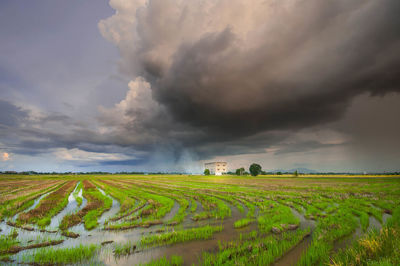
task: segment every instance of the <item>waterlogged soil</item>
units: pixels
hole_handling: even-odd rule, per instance
[[[75,188],[70,194],[68,198],[68,203],[66,207],[59,213],[51,219],[51,222],[49,226],[48,227],[49,230],[57,230],[59,226],[60,223],[65,215],[72,213],[78,209],[78,204],[73,194],[77,190],[79,183],[78,183]]]
[[[77,238],[69,238],[61,235],[58,226],[64,216],[70,213],[75,213],[85,207],[87,201],[84,197],[81,206],[78,205],[73,194],[77,189],[78,184],[68,198],[68,204],[63,210],[51,219],[51,224],[45,229],[57,231],[53,233],[41,231],[36,227],[31,231],[13,227],[6,224],[6,221],[0,222],[1,235],[7,235],[15,229],[18,233],[18,239],[22,246],[27,246],[35,240],[64,240],[53,248],[75,247],[81,245],[108,243],[103,245],[99,254],[90,263],[110,265],[133,265],[147,262],[164,256],[169,257],[173,255],[178,255],[182,257],[185,265],[199,264],[203,252],[218,252],[219,243],[233,241],[239,238],[240,234],[245,234],[258,229],[257,219],[244,228],[234,229],[234,222],[245,217],[248,211],[243,203],[244,211],[240,212],[235,206],[223,200],[231,210],[231,216],[222,221],[213,219],[197,221],[192,220],[193,215],[204,211],[202,204],[196,199],[197,208],[194,213],[190,213],[191,202],[187,196],[190,204],[186,211],[187,215],[181,224],[172,227],[165,224],[178,213],[180,206],[176,199],[172,208],[161,220],[165,223],[147,228],[140,227],[127,230],[119,230],[111,231],[103,230],[104,224],[112,218],[118,216],[121,204],[102,189],[98,188],[101,193],[112,200],[112,207],[98,218],[99,226],[89,231],[85,229],[83,224],[76,225],[68,230],[81,235]],[[220,232],[216,232],[210,239],[189,241],[172,245],[148,248],[142,248],[139,243],[144,235],[157,234],[166,228],[170,231],[198,227],[207,225],[216,226],[223,225],[224,229]],[[308,219],[301,213],[291,207],[292,212],[300,221],[299,230],[310,229],[310,235],[307,236],[274,263],[275,266],[296,265],[300,258],[307,250],[313,239],[313,233],[317,223],[315,220]],[[352,234],[335,242],[333,252],[347,247],[353,242],[361,237],[364,233],[359,225]],[[137,249],[128,256],[114,257],[113,250],[114,244],[124,244],[129,242],[137,245]],[[391,215],[383,213],[383,224],[373,217],[369,217],[369,230],[375,229],[379,230]],[[17,264],[25,256],[29,255],[34,250],[24,250],[11,257]],[[26,212],[35,208],[39,203],[49,192],[37,198],[34,203]],[[220,188],[229,190],[229,186]],[[82,189],[78,193],[82,198]],[[255,208],[256,217],[259,209]],[[15,221],[15,216],[9,219]],[[270,185],[264,184],[264,188]],[[335,206],[340,204],[334,203]]]
[[[179,210],[180,206],[175,200],[174,203],[173,207],[172,207],[170,212],[166,214],[162,220],[163,222],[167,222],[171,220]]]
[[[239,212],[236,207],[230,205],[232,212],[231,217],[227,218],[223,221],[207,220],[192,222],[189,214],[180,227],[181,229],[208,225],[223,225],[225,230],[215,233],[211,239],[205,240],[196,240],[167,246],[155,247],[143,249],[139,248],[128,256],[115,257],[113,254],[113,244],[105,245],[96,260],[106,265],[133,265],[141,263],[146,263],[156,258],[167,256],[177,255],[182,256],[185,265],[189,265],[196,264],[200,261],[200,257],[203,252],[217,252],[219,242],[225,242],[232,241],[238,238],[241,233],[245,234],[253,230],[258,230],[256,221],[241,229],[234,229],[234,222],[244,217],[247,211]],[[77,239],[61,237],[60,232],[54,233],[44,233],[37,230],[31,231],[18,229],[18,237],[23,243],[36,238],[63,239],[65,240],[54,248],[74,247],[81,244],[85,245],[92,244],[97,244],[105,242],[120,243],[139,243],[143,235],[154,234],[165,225],[158,225],[147,228],[137,228],[129,230],[119,231],[104,231],[101,226],[88,232],[84,227],[82,223],[70,229],[70,231],[81,234]],[[294,265],[298,262],[301,256],[308,248],[312,240],[312,234],[316,225],[315,221],[304,217],[301,213],[292,208],[292,212],[300,221],[299,229],[305,229],[310,228],[310,235],[305,237],[302,241],[274,263],[275,266]],[[55,227],[59,223],[53,222],[57,218],[61,218],[68,213],[75,211],[83,207],[85,203],[78,207],[72,192],[68,199],[69,203],[65,209],[52,219],[52,224],[49,228]],[[347,246],[355,240],[362,236],[362,232],[359,226],[352,235],[336,243],[335,244],[334,250],[338,250]],[[120,206],[118,201],[104,193],[113,200],[112,208],[103,214],[99,220],[100,224],[118,213]],[[166,221],[172,218],[179,209],[179,205],[176,201],[171,211],[164,219]],[[370,218],[370,228],[380,229],[382,224],[372,216]],[[14,228],[2,222],[0,228],[4,234],[10,233]],[[25,250],[14,256],[18,259],[31,252],[30,250]],[[384,222],[390,215],[384,214]],[[197,202],[199,209],[202,209],[200,202]]]
[[[316,225],[314,220],[308,219],[307,219],[301,214],[293,208],[291,209],[293,214],[300,219],[300,222],[299,229],[304,230],[308,228],[310,228],[310,234],[304,238],[301,242],[290,250],[277,261],[274,264],[274,266],[289,266],[296,265],[297,263],[300,259],[302,255],[307,249],[310,245],[312,240],[313,232],[315,228]]]
[[[12,218],[11,220],[14,221],[16,220],[18,216],[22,213],[26,213],[37,207],[37,206],[43,198],[50,194],[53,191],[50,191],[42,195],[36,199],[34,200],[34,204],[22,212],[20,213],[15,214]]]
[[[109,195],[106,194],[100,188],[99,190],[103,193],[104,193],[103,195],[105,195],[111,199],[112,199],[112,205],[110,209],[102,214],[98,221],[100,225],[104,225],[105,221],[109,220],[112,216],[113,217],[119,212],[120,208],[120,203],[115,199]]]
[[[114,258],[110,251],[101,253],[104,258],[103,262],[107,265],[132,265],[140,263],[145,263],[155,258],[165,256],[169,257],[173,255],[177,255],[182,256],[185,265],[191,265],[199,262],[199,256],[204,252],[216,252],[218,249],[218,242],[231,241],[237,239],[241,233],[247,233],[258,228],[255,222],[246,227],[241,229],[234,229],[234,222],[244,217],[244,214],[239,212],[236,208],[231,206],[232,213],[231,217],[219,222],[203,221],[194,224],[199,224],[199,226],[207,224],[212,225],[223,225],[225,229],[220,232],[215,233],[211,239],[205,240],[196,240],[182,243],[178,243],[170,246],[155,247],[137,251],[129,256]],[[152,232],[156,231],[156,226],[142,231],[137,239],[128,238],[132,243],[139,242],[142,234],[147,233],[144,231]],[[192,227],[197,227],[192,224]]]
[[[334,251],[337,252],[338,250],[347,248],[355,241],[361,238],[364,234],[364,233],[361,228],[360,223],[358,226],[352,234],[334,243]],[[373,230],[377,230],[379,231],[386,222],[386,220],[392,216],[389,214],[384,213],[382,218],[383,222],[384,223],[380,223],[375,217],[369,215],[369,226],[367,230],[368,231]]]

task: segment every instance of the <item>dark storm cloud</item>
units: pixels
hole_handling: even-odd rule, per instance
[[[13,126],[17,125],[20,120],[26,117],[27,113],[27,112],[7,101],[3,100],[0,99],[0,127],[6,127]]]
[[[113,166],[134,166],[141,165],[145,163],[146,163],[148,158],[143,158],[139,159],[122,160],[114,161],[108,161],[100,162],[101,165],[108,166],[112,165]]]
[[[117,24],[119,14],[102,23],[103,34],[117,44],[123,57],[122,68],[133,76],[142,75],[151,85],[153,98],[162,105],[175,122],[174,126],[182,124],[206,133],[209,143],[221,138],[238,139],[268,130],[295,130],[335,121],[342,117],[354,97],[365,92],[375,95],[400,90],[400,2],[396,0],[354,1],[295,1],[291,4],[281,1],[251,1],[247,4],[233,0],[230,7],[224,6],[221,1],[195,1],[189,5],[171,1],[150,1],[139,9],[125,9],[123,5],[116,8],[126,12],[119,16],[129,16],[132,21],[123,26]],[[137,121],[136,126],[152,124],[162,125],[163,115],[147,121]],[[124,30],[131,25],[136,34],[124,40]],[[229,13],[240,12],[252,22]],[[258,18],[257,8],[265,12],[265,16]],[[108,32],[122,34],[116,40]],[[203,9],[202,3],[206,3],[214,8]],[[212,16],[217,22],[209,22],[206,16]],[[150,20],[156,17],[165,24]],[[198,16],[191,17],[195,9]]]
[[[356,95],[363,92],[379,94],[400,90],[400,3],[396,1],[382,1],[372,9],[363,11],[360,17],[354,21],[345,10],[334,10],[328,13],[326,9],[335,7],[334,1],[327,1],[326,6],[321,6],[322,12],[327,15],[308,22],[319,24],[319,26],[306,25],[305,29],[300,26],[301,34],[274,40],[280,46],[285,46],[283,55],[276,55],[269,42],[274,36],[267,37],[264,43],[254,51],[242,51],[235,43],[235,35],[229,30],[205,36],[192,44],[182,45],[175,53],[171,68],[161,77],[155,76],[159,81],[154,84],[154,92],[157,100],[167,106],[177,120],[192,125],[219,131],[229,130],[230,135],[247,135],[271,129],[301,128],[335,120],[342,116],[350,100]],[[284,70],[277,76],[273,74],[284,61],[289,69],[302,53],[310,53],[309,58],[300,58],[307,61],[291,70]],[[334,28],[340,31],[325,40],[317,36],[323,32],[328,32]],[[290,28],[288,35],[295,35],[299,24],[287,24],[285,28]],[[307,45],[308,42],[318,42],[319,47]],[[322,51],[316,53],[307,49],[318,49]],[[238,124],[245,125],[238,128]]]
[[[275,155],[287,154],[289,153],[300,152],[304,152],[311,151],[323,148],[328,148],[338,146],[345,145],[344,143],[336,144],[327,144],[321,143],[318,141],[305,141],[303,142],[283,144],[281,146],[283,147],[279,149],[279,150],[275,152]]]

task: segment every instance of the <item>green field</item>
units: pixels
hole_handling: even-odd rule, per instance
[[[39,176],[0,175],[0,264],[54,265],[67,264],[100,265],[308,265],[400,265],[400,176],[348,176],[336,175],[328,176],[316,175],[295,177],[286,175],[249,177],[226,176],[154,175],[97,175]]]

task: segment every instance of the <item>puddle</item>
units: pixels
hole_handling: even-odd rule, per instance
[[[106,196],[106,194],[101,188],[97,187],[98,190],[105,196]]]
[[[109,219],[114,216],[119,212],[120,208],[120,203],[115,199],[109,195],[103,194],[104,195],[105,195],[111,199],[112,199],[112,205],[110,209],[102,214],[98,221],[99,223],[99,225],[104,225],[105,222]],[[102,191],[101,189],[98,190]],[[105,191],[101,192],[104,193],[104,192]]]
[[[173,255],[178,255],[183,257],[184,265],[191,265],[199,262],[199,256],[204,252],[214,252],[218,250],[218,243],[220,242],[231,241],[237,238],[240,233],[249,232],[257,228],[257,224],[253,223],[242,229],[234,229],[234,223],[235,221],[244,217],[244,215],[238,211],[236,207],[231,206],[232,216],[226,219],[222,222],[224,226],[224,230],[214,234],[213,238],[208,240],[196,240],[183,243],[180,243],[169,246],[150,248],[134,253],[127,257],[115,258],[111,253],[111,255],[106,252],[103,253],[103,262],[107,265],[131,265],[148,262],[153,259],[165,256],[169,257]],[[139,230],[139,233],[129,232],[123,236],[127,237],[125,241],[131,241],[132,243],[139,242],[145,230]],[[192,222],[192,228],[202,225],[202,223]],[[220,225],[222,221],[213,221],[210,225]],[[148,228],[149,231],[154,231],[157,227]],[[210,221],[204,221],[205,224],[210,224]]]
[[[311,233],[312,233],[316,226],[316,224],[315,220],[307,219],[303,215],[293,208],[291,208],[293,214],[300,219],[300,223],[299,228],[303,230],[309,228],[311,229]]]
[[[76,200],[73,194],[77,190],[79,183],[78,183],[75,188],[70,194],[68,198],[68,203],[66,207],[59,213],[51,219],[51,222],[49,226],[48,225],[48,230],[57,230],[59,226],[60,223],[64,217],[66,215],[77,211],[78,207],[77,201]]]
[[[367,231],[374,230],[372,229],[380,230],[382,228],[382,224],[374,217],[373,216],[369,216],[369,225]]]
[[[174,199],[174,204],[172,208],[171,207],[171,211],[164,216],[162,220],[164,223],[170,221],[176,214],[179,210],[180,206]]]
[[[363,233],[360,224],[356,229],[351,235],[346,237],[341,240],[337,241],[334,245],[334,251],[336,252],[340,250],[341,249],[347,248],[355,241],[361,238],[365,233]],[[367,232],[374,229],[379,230],[382,228],[382,223],[379,222],[375,217],[371,216],[369,216],[369,225],[367,231]],[[384,213],[382,218],[383,220],[383,224],[385,224],[387,220],[392,215]]]
[[[48,195],[52,192],[54,191],[50,191],[42,195],[36,199],[34,200],[34,204],[22,212],[16,214],[10,219],[13,221],[15,221],[20,213],[24,213],[28,212],[33,209],[36,208],[36,207],[42,199]]]
[[[359,224],[356,228],[354,232],[348,236],[345,237],[339,240],[335,241],[333,248],[333,251],[336,252],[342,249],[348,248],[353,242],[360,238],[363,234],[361,227],[362,226],[358,223]]]
[[[312,237],[310,236],[306,236],[300,243],[283,255],[284,256],[272,265],[277,266],[288,266],[297,265],[298,262],[303,254],[307,249],[311,243],[312,241]]]
[[[8,235],[11,231],[16,230],[18,233],[18,239],[21,243],[25,243],[29,240],[35,240],[39,238],[48,238],[52,239],[56,238],[60,238],[60,234],[41,232],[36,230],[32,231],[28,231],[23,229],[17,228],[10,226],[8,226],[5,222],[1,222],[0,225],[1,230],[1,235]]]
[[[302,255],[307,249],[311,243],[312,239],[312,234],[316,226],[314,220],[310,220],[306,219],[303,215],[293,208],[291,208],[292,211],[294,215],[300,219],[300,224],[299,229],[303,230],[309,228],[310,228],[310,235],[305,237],[301,242],[286,253],[278,260],[272,265],[276,266],[286,266],[297,265],[297,264],[300,259]]]
[[[386,224],[388,219],[392,217],[392,215],[391,214],[383,213],[383,218],[382,216],[383,224]]]

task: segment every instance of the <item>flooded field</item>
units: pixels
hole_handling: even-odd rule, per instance
[[[386,230],[396,230],[395,216],[400,210],[400,179],[393,177],[249,177],[224,176],[220,177],[162,175],[158,176],[118,175],[75,176],[0,176],[0,264],[51,265],[69,264],[92,265],[310,265],[345,265],[337,263],[346,258],[346,253],[364,242],[366,237],[378,237]]]

